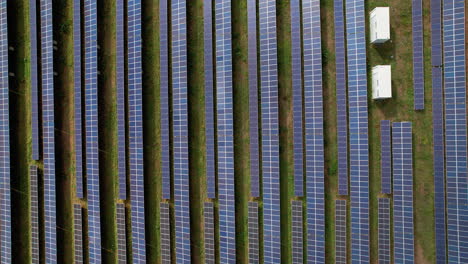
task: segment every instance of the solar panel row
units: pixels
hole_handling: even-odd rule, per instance
[[[369,263],[369,184],[368,180],[369,172],[368,135],[367,92],[367,78],[365,16],[365,11],[364,0],[346,0],[346,21],[348,76],[349,129],[349,146],[351,200],[351,244],[351,258],[353,263]]]
[[[250,148],[250,192],[252,197],[260,197],[260,181],[259,174],[260,176],[259,161],[259,125],[258,120],[259,116],[258,103],[258,79],[257,44],[257,0],[247,0],[248,26],[248,54],[249,88],[249,104]]]
[[[212,0],[204,0],[204,55],[205,77],[205,124],[206,146],[206,166],[207,188],[207,196],[212,199],[216,198],[215,157],[215,136],[214,103],[213,65],[213,39],[212,4]]]
[[[169,50],[168,44],[169,40],[168,31],[168,0],[160,0],[159,5],[160,3],[160,102],[161,112],[160,116],[161,120],[161,152],[162,168],[161,166],[162,174],[162,195],[163,199],[171,199],[171,179],[170,148],[170,127],[169,120],[170,116],[169,105]]]
[[[117,95],[117,110],[118,142],[118,160],[119,198],[124,200],[127,198],[126,177],[126,130],[125,107],[125,50],[124,7],[124,0],[117,0],[116,3],[116,69],[117,81],[116,85]]]
[[[303,222],[302,201],[292,201],[291,205],[292,213],[292,264],[304,264],[303,257],[303,234],[304,236],[303,227]]]
[[[423,19],[422,0],[412,0],[412,23],[413,45],[413,76],[414,98],[414,110],[424,110],[424,58],[423,35]]]
[[[256,202],[249,202],[248,205],[248,223],[249,257],[249,263],[258,264],[259,262],[259,234],[258,203]]]
[[[445,138],[447,198],[447,222],[448,262],[453,263],[468,263],[468,187],[467,164],[466,85],[466,58],[465,35],[465,0],[443,0],[443,9],[444,85],[445,115]]]
[[[43,161],[44,165],[43,173],[44,181],[44,200],[45,244],[45,263],[56,263],[57,259],[56,230],[55,168],[55,139],[54,135],[55,131],[54,120],[54,100],[53,65],[53,45],[52,4],[52,0],[40,0],[40,7],[41,21],[40,25],[41,51],[41,66],[42,110]],[[5,165],[0,166],[3,170],[9,168]],[[6,108],[2,113],[8,113]],[[1,47],[7,47],[6,43]],[[9,263],[9,261],[0,261],[2,262]],[[6,41],[6,37],[1,39]],[[2,246],[5,245],[2,240]],[[6,19],[6,16],[1,19]]]
[[[143,159],[143,149],[142,86],[142,75],[141,32],[141,0],[129,0],[127,3],[127,24],[128,58],[128,100],[129,146],[130,184],[131,216],[132,244],[132,253],[133,263],[146,263],[146,257],[145,227],[144,186]]]
[[[39,220],[40,222],[39,213],[39,199],[38,188],[39,190],[38,183],[38,168],[33,164],[30,168],[30,186],[31,218],[31,237],[32,259],[32,263],[36,264],[40,264],[40,239]]]
[[[97,75],[97,3],[92,0],[84,0],[84,38],[85,42],[84,55],[85,85],[85,116],[86,120],[85,124],[86,138],[86,164],[87,186],[88,214],[88,228],[89,262],[94,263],[101,262],[101,247],[100,216],[99,169],[98,123],[98,98]]]
[[[390,198],[379,198],[378,203],[378,256],[379,264],[390,264],[391,262],[390,226]]]
[[[187,45],[186,12],[186,0],[173,0],[171,3],[171,17],[172,21],[171,25],[172,35],[171,42],[172,48],[171,52],[172,60],[172,102],[173,106],[172,110],[173,120],[173,158],[174,180],[174,196],[176,248],[176,262],[181,264],[186,263],[190,263],[191,259],[190,240],[190,212],[189,189],[188,137],[187,94]]]
[[[39,82],[38,73],[38,56],[37,23],[37,17],[36,0],[29,0],[29,12],[30,34],[30,39],[31,45],[30,50],[31,62],[30,60],[31,90],[31,100],[32,114],[31,118],[32,132],[32,160],[39,160],[40,153],[39,140],[39,99],[38,80]]]
[[[213,203],[207,201],[204,205],[204,221],[205,221],[204,225],[205,235],[204,233],[205,245],[205,263],[208,264],[214,264],[216,263],[215,254],[215,229],[214,214],[214,210]]]
[[[391,125],[389,120],[381,120],[380,124],[381,140],[381,193],[390,194],[392,190],[391,186],[392,166],[392,161],[391,138]]]
[[[325,250],[324,181],[324,154],[323,131],[323,109],[322,86],[322,69],[321,36],[320,13],[320,0],[302,0],[303,38],[304,96],[305,128],[306,191],[307,211],[307,262],[312,263],[325,263]]]
[[[259,0],[259,7],[260,56],[261,114],[262,156],[263,220],[263,254],[265,263],[279,263],[281,259],[280,222],[279,151],[278,99],[277,53],[276,22],[276,5],[275,1],[265,0]]]
[[[76,264],[80,264],[84,263],[83,240],[82,214],[82,209],[80,204],[75,204],[73,205],[74,215],[74,260]]]
[[[343,0],[335,0],[334,5],[335,41],[336,89],[337,113],[337,137],[338,159],[338,193],[341,195],[348,195],[348,126],[347,99],[346,60],[345,37],[345,28],[344,5]]]
[[[394,257],[395,263],[414,263],[414,252],[413,195],[413,182],[412,153],[412,130],[410,122],[394,122],[392,128],[393,186],[394,193],[393,198],[393,212],[394,234]]]
[[[162,264],[171,264],[171,237],[170,214],[170,208],[168,203],[160,203],[160,214],[161,234],[160,232],[161,240],[161,245],[160,243],[161,249],[161,256]]]
[[[336,249],[335,256],[335,264],[347,264],[347,256],[346,252],[347,250],[346,243],[347,231],[346,233],[347,215],[347,211],[346,200],[336,200],[335,209],[335,251]]]
[[[292,75],[293,119],[293,152],[294,166],[294,192],[296,196],[303,196],[303,105],[302,96],[303,92],[302,81],[302,62],[301,39],[301,25],[300,4],[300,0],[293,0],[290,2],[291,20],[291,32],[292,50],[291,59]]]
[[[125,205],[122,203],[117,203],[116,206],[117,229],[117,250],[118,250],[117,254],[118,262],[119,264],[123,264],[127,263],[127,256],[126,247],[127,243],[126,236],[126,228]]]
[[[73,58],[74,62],[73,66],[74,82],[74,117],[75,147],[75,159],[76,195],[80,198],[84,198],[83,179],[83,171],[82,134],[82,80],[81,82],[82,75],[81,66],[82,68],[81,35],[81,0],[74,0],[73,5],[73,39],[74,43],[73,50]]]

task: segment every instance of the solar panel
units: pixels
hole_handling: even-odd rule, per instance
[[[414,110],[424,110],[424,57],[423,34],[423,15],[422,0],[412,0],[412,23],[413,45],[413,76],[414,98]]]
[[[302,201],[292,201],[291,208],[292,206],[292,264],[303,264],[303,234],[304,236],[303,227],[303,222]]]
[[[124,0],[117,0],[116,3],[116,69],[117,81],[116,85],[117,95],[117,115],[118,137],[118,168],[119,190],[119,199],[125,200],[127,195],[126,194],[127,190],[126,185],[126,130],[125,107],[125,50],[124,7]]]
[[[378,202],[379,204],[378,211],[379,209],[378,218],[378,256],[379,264],[391,264],[390,233],[390,198],[379,198]]]
[[[391,139],[391,125],[389,120],[381,120],[380,124],[381,140],[381,192],[387,194],[391,194],[392,189],[391,186],[392,164]]]
[[[336,76],[336,90],[337,112],[337,139],[338,161],[338,193],[341,195],[348,195],[348,124],[347,101],[346,59],[345,40],[344,7],[343,0],[334,0],[335,42],[335,54]]]
[[[325,263],[325,234],[324,189],[324,153],[323,130],[323,109],[322,86],[322,67],[320,11],[320,0],[303,0],[302,5],[303,43],[304,93],[305,130],[306,190],[307,213],[306,217],[307,221],[307,263]]]
[[[249,263],[259,263],[259,230],[258,207],[258,203],[256,202],[249,202],[248,205],[248,235],[249,245],[248,243],[249,249],[248,253],[249,255]]]
[[[190,238],[190,212],[189,189],[189,176],[188,143],[187,88],[187,41],[186,18],[186,0],[173,0],[171,3],[171,28],[172,34],[171,43],[172,47],[171,51],[172,61],[172,98],[173,140],[173,158],[174,192],[175,228],[175,237],[176,243],[175,255],[177,263],[190,263],[191,259]]]
[[[32,114],[31,118],[32,132],[32,160],[39,160],[40,153],[39,144],[39,108],[38,75],[38,59],[37,52],[38,54],[37,25],[37,19],[36,0],[30,0],[29,3],[30,42],[31,44],[30,50],[31,56],[30,66],[31,84],[31,100]]]
[[[44,192],[45,252],[45,263],[55,263],[57,258],[56,229],[55,170],[55,139],[54,135],[55,131],[54,120],[54,94],[53,71],[53,45],[52,6],[52,0],[40,0],[41,27],[40,33],[41,43],[41,66],[42,112],[43,159],[44,167],[43,171],[44,183]],[[8,166],[0,166],[5,169]],[[2,240],[2,245],[5,245]],[[9,261],[4,262],[9,264]]]
[[[117,203],[116,206],[117,228],[117,247],[118,253],[117,251],[118,262],[119,264],[123,264],[127,263],[127,256],[126,247],[127,243],[126,238],[126,228],[125,205],[122,203]]]
[[[30,168],[30,187],[31,197],[30,195],[31,203],[31,237],[32,259],[32,263],[36,264],[40,264],[40,246],[39,242],[40,238],[39,222],[40,220],[39,215],[39,211],[38,178],[38,174],[37,167],[33,164]]]
[[[81,83],[82,73],[81,69],[82,65],[81,40],[81,0],[74,0],[73,5],[73,33],[74,45],[73,56],[74,62],[73,66],[74,76],[74,115],[75,147],[75,162],[76,184],[76,195],[80,198],[84,198],[83,183],[83,173],[82,134],[82,81]]]
[[[447,196],[446,195],[447,207],[447,223],[448,261],[452,263],[468,263],[468,187],[467,164],[466,85],[466,79],[465,6],[465,0],[443,0],[443,26],[444,70],[445,136],[446,170]]]
[[[291,34],[292,48],[291,60],[292,74],[293,124],[293,147],[294,177],[294,192],[296,196],[303,196],[303,131],[303,106],[302,96],[303,92],[302,81],[302,65],[301,36],[301,27],[300,4],[300,0],[293,0],[290,2],[291,20]]]
[[[161,240],[161,254],[162,264],[171,264],[171,237],[170,214],[170,208],[168,203],[160,203],[160,219],[161,227],[160,232]]]
[[[160,8],[160,81],[160,102],[161,112],[160,116],[161,120],[161,156],[162,164],[161,162],[162,178],[162,195],[163,199],[171,199],[171,180],[170,147],[170,130],[169,117],[170,113],[169,108],[169,56],[168,42],[169,40],[168,33],[168,6],[167,0],[159,0]]]
[[[347,253],[346,255],[347,248],[346,244],[347,230],[346,226],[347,224],[347,211],[346,200],[336,200],[335,207],[335,264],[347,264]]]
[[[351,260],[355,263],[369,263],[369,168],[368,133],[367,92],[366,34],[365,29],[365,0],[345,0],[346,12],[346,21],[348,84],[349,122],[349,155],[351,202],[351,233],[353,234],[351,238]]]
[[[73,205],[74,213],[74,260],[76,264],[80,264],[84,263],[83,244],[83,238],[82,217],[82,209],[80,204],[75,204]]]
[[[393,211],[394,233],[394,257],[395,263],[414,263],[414,254],[413,199],[413,192],[412,147],[412,130],[410,122],[395,122],[392,126],[392,130],[393,184],[394,195],[393,196]]]
[[[432,66],[442,66],[442,27],[442,20],[441,22],[442,14],[442,0],[432,0],[430,5],[431,9],[431,60]]]
[[[250,193],[252,197],[260,197],[260,181],[259,174],[260,176],[259,161],[259,129],[258,94],[259,93],[258,86],[258,79],[257,72],[258,74],[257,53],[257,0],[247,0],[248,26],[248,49],[249,93],[249,124],[250,156]]]
[[[263,254],[265,263],[279,263],[281,259],[280,216],[280,197],[279,156],[279,135],[278,112],[278,87],[277,64],[276,12],[276,5],[275,1],[261,0],[259,2],[260,65],[261,105],[262,164],[263,212]]]
[[[142,75],[141,38],[141,0],[129,0],[127,3],[127,19],[128,63],[128,107],[129,141],[130,190],[131,212],[132,248],[132,253],[133,263],[146,263],[146,257],[145,223],[144,190],[143,151],[142,89]]]
[[[213,203],[207,202],[204,205],[204,221],[205,221],[204,225],[205,235],[204,233],[205,245],[205,263],[208,264],[214,264],[216,263],[215,254],[215,235],[214,214],[214,210]]]

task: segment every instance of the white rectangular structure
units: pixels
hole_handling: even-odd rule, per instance
[[[372,99],[386,99],[392,97],[391,76],[391,65],[379,65],[372,68]]]
[[[389,7],[376,7],[371,11],[370,16],[370,38],[371,42],[376,44],[380,43],[384,43],[390,39],[390,14]]]

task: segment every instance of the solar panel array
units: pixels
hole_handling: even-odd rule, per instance
[[[75,204],[73,205],[74,215],[74,260],[76,264],[80,264],[84,263],[83,240],[82,214],[82,209],[80,204]]]
[[[189,189],[188,137],[187,94],[187,41],[186,18],[186,0],[171,0],[172,38],[171,37],[172,53],[172,99],[173,109],[172,113],[173,117],[173,158],[174,180],[174,196],[176,248],[176,263],[190,263],[191,258],[190,241],[190,212]]]
[[[249,263],[259,263],[259,234],[258,203],[256,202],[249,202],[248,205],[248,235],[249,245],[248,243],[249,249]]]
[[[323,130],[323,109],[322,86],[322,67],[320,9],[320,0],[303,0],[302,5],[303,32],[304,80],[305,142],[306,177],[307,217],[307,262],[314,263],[325,263],[325,247],[324,174],[324,153]]]
[[[393,172],[393,188],[394,192],[393,199],[393,212],[394,234],[394,253],[395,263],[414,263],[414,246],[413,201],[413,192],[412,147],[412,130],[410,122],[394,122],[392,126]]]
[[[346,233],[347,217],[347,213],[346,200],[336,200],[335,207],[335,264],[347,264],[347,256],[346,252],[347,250],[346,243],[347,231]]]
[[[303,260],[303,218],[302,205],[302,201],[292,201],[291,207],[292,211],[292,264],[300,264],[304,263]]]
[[[279,263],[281,259],[280,222],[280,209],[279,144],[278,103],[277,49],[276,26],[276,1],[260,0],[259,5],[260,58],[261,94],[261,100],[262,158],[262,168],[263,208],[263,254],[265,263]]]
[[[294,165],[294,192],[296,196],[303,196],[303,106],[302,95],[303,91],[302,86],[302,62],[301,39],[301,27],[300,4],[300,0],[293,0],[290,2],[291,18],[291,35],[292,47],[291,45],[292,52],[291,56],[292,78],[292,83],[293,115],[293,147],[294,155],[293,153]]]
[[[250,192],[252,197],[260,197],[260,181],[259,174],[260,176],[259,161],[259,125],[258,120],[259,116],[258,103],[258,83],[257,44],[257,0],[247,0],[248,26],[248,48],[249,92],[249,127],[250,136],[249,134],[250,142]]]
[[[168,31],[168,4],[167,0],[159,0],[160,7],[160,30],[159,34],[160,38],[160,100],[161,136],[161,158],[162,162],[161,166],[162,174],[162,197],[165,199],[171,199],[171,180],[170,147],[170,126],[169,121],[170,117],[169,104],[169,49],[168,44],[169,40]]]
[[[391,262],[390,226],[390,198],[379,198],[378,201],[378,256],[379,264],[390,264]]]
[[[73,52],[74,65],[73,63],[74,79],[74,117],[75,147],[75,162],[76,184],[76,195],[80,198],[84,198],[83,181],[83,171],[82,136],[82,81],[81,82],[82,75],[81,66],[82,68],[81,37],[81,0],[74,0],[73,5],[73,39],[74,43]]]
[[[161,244],[160,242],[161,248],[161,256],[162,264],[171,264],[171,237],[170,214],[170,208],[168,203],[160,203],[160,222],[161,226],[160,228]]]
[[[381,192],[387,194],[391,194],[392,189],[391,186],[392,182],[391,176],[392,178],[392,161],[391,138],[391,125],[389,120],[381,120],[380,124],[381,142]]]
[[[414,110],[424,110],[424,57],[423,34],[423,15],[422,0],[412,0],[412,23],[413,45],[413,76],[414,98]]]
[[[119,190],[119,199],[126,199],[126,194],[127,190],[126,185],[126,134],[125,103],[125,50],[124,7],[124,0],[117,0],[116,3],[116,71],[117,81],[116,85],[117,95],[117,110],[118,142],[118,168]]]
[[[30,168],[30,190],[31,212],[31,237],[32,259],[32,263],[40,263],[40,237],[39,222],[40,220],[39,215],[39,210],[38,177],[38,168],[33,164]]]
[[[336,90],[337,112],[337,137],[338,159],[338,193],[341,195],[348,195],[348,128],[347,97],[346,62],[345,35],[345,26],[344,7],[343,0],[334,0],[334,12],[335,34],[335,54],[336,76]]]
[[[54,94],[53,71],[53,44],[52,5],[52,0],[40,0],[41,28],[40,32],[41,44],[41,74],[42,102],[43,156],[44,170],[43,168],[44,188],[45,244],[45,263],[56,263],[57,259],[56,244],[56,221],[55,166],[55,139],[54,135],[55,131],[54,120]],[[1,164],[1,168],[7,168],[7,167]],[[6,244],[1,241],[2,246]],[[3,110],[2,113],[8,113]],[[4,262],[9,264],[9,261]]]
[[[351,239],[351,256],[352,262],[361,263],[369,263],[369,165],[368,142],[367,87],[366,39],[365,24],[365,11],[364,0],[346,0],[346,21],[348,84],[349,122],[349,146],[351,201],[351,232],[353,235]]]
[[[118,262],[119,264],[123,264],[127,263],[127,256],[126,247],[127,243],[126,236],[126,228],[125,205],[122,203],[117,203],[116,206],[117,229],[117,247],[118,253],[117,251]]]
[[[142,94],[142,75],[141,36],[141,0],[129,0],[127,3],[127,12],[128,68],[128,87],[129,143],[130,188],[131,210],[132,249],[133,263],[146,263],[146,258],[145,226],[144,189],[143,156],[143,145]]]
[[[213,203],[207,201],[204,205],[204,221],[205,221],[204,225],[205,235],[204,233],[205,245],[205,263],[208,264],[214,264],[216,263],[215,254],[215,229],[214,214],[214,210]]]
[[[38,73],[38,56],[37,23],[37,17],[36,0],[29,0],[29,12],[30,34],[30,40],[31,46],[30,53],[31,59],[30,63],[31,89],[31,103],[32,111],[31,115],[32,135],[32,160],[39,160],[40,153],[39,144],[39,99],[38,80],[39,82]]]
[[[212,10],[212,0],[204,0],[204,45],[205,89],[205,120],[206,150],[206,167],[207,189],[207,196],[212,199],[216,198],[215,157],[215,136],[214,103],[213,67],[213,53]]]

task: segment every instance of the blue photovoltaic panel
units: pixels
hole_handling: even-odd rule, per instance
[[[443,62],[442,61],[442,20],[441,22],[442,16],[442,0],[432,0],[430,5],[431,9],[431,62],[432,66],[441,66]]]
[[[164,264],[171,264],[171,235],[170,212],[170,207],[168,203],[160,203],[160,225],[161,223],[160,232],[160,237],[161,263]]]
[[[172,62],[172,94],[173,144],[174,196],[175,226],[175,255],[177,264],[191,263],[190,219],[189,180],[188,141],[188,117],[187,113],[188,109],[187,100],[187,36],[186,13],[186,0],[173,0],[171,3],[171,30],[172,34],[171,43],[172,48],[171,52]]]
[[[220,263],[235,263],[236,259],[235,201],[234,176],[234,141],[232,77],[232,58],[231,23],[231,0],[222,0],[216,1],[215,8],[216,52],[216,93],[217,141],[218,195],[218,224],[220,236],[219,239],[219,247]]]
[[[423,19],[422,0],[412,0],[412,13],[413,55],[413,76],[414,98],[414,110],[424,110],[424,58],[423,35]]]
[[[292,236],[292,264],[304,264],[303,257],[303,238],[304,234],[303,229],[303,216],[302,201],[292,201],[291,207],[292,211],[292,232],[291,230]]]
[[[341,195],[348,195],[348,125],[347,102],[347,97],[346,62],[345,38],[344,9],[343,0],[334,0],[335,42],[335,52],[336,56],[335,60],[336,66],[336,90],[337,112],[337,138],[338,160],[338,193]]]
[[[275,1],[265,0],[259,0],[260,60],[261,109],[262,163],[263,215],[263,254],[265,263],[280,263],[281,259],[280,216],[280,196],[279,153],[278,88],[277,55],[276,16],[276,5]]]
[[[215,233],[214,210],[213,203],[207,201],[204,205],[204,228],[205,232],[204,236],[205,244],[205,263],[208,264],[214,264],[216,263],[215,254]]]
[[[365,18],[365,0],[345,0],[346,12],[347,61],[348,75],[349,130],[349,153],[351,204],[351,257],[352,263],[369,263],[369,171],[368,136],[367,80],[366,45]]]
[[[125,48],[124,43],[125,39],[124,18],[124,0],[117,0],[116,3],[116,67],[117,81],[116,85],[117,95],[117,115],[118,137],[118,163],[119,195],[119,199],[125,200],[127,188],[126,187],[126,135],[125,104]]]
[[[205,123],[206,145],[206,167],[207,189],[207,196],[212,199],[216,198],[215,157],[215,139],[214,102],[213,69],[213,48],[212,1],[210,0],[204,0],[204,51],[205,83]]]
[[[163,199],[171,199],[171,178],[170,149],[170,127],[169,120],[170,116],[169,105],[169,57],[168,40],[169,42],[168,33],[168,6],[167,0],[160,0],[159,5],[160,3],[160,101],[161,135],[161,152],[162,188],[162,195]]]
[[[127,243],[126,236],[125,205],[122,203],[117,203],[116,206],[117,231],[117,247],[118,251],[117,255],[119,264],[123,264],[127,263],[127,252],[126,247]]]
[[[38,168],[33,164],[30,168],[30,177],[31,213],[31,239],[32,261],[33,264],[40,264],[40,246],[39,242],[40,238],[39,223],[40,220],[39,215],[39,211],[38,178]]]
[[[85,86],[85,111],[86,151],[86,165],[87,187],[88,213],[88,229],[89,259],[90,263],[97,263],[101,262],[101,241],[100,218],[99,168],[98,124],[98,98],[97,75],[97,6],[96,1],[90,0],[84,0],[84,56]]]
[[[390,226],[390,198],[379,198],[378,201],[378,256],[379,264],[390,264],[391,262]]]
[[[389,120],[381,120],[380,125],[380,129],[381,139],[380,138],[381,147],[381,193],[390,194],[392,190],[391,185],[392,167],[391,144],[391,125]]]
[[[74,114],[75,148],[75,162],[76,184],[76,194],[78,198],[84,198],[83,181],[83,166],[82,143],[82,94],[82,83],[81,79],[82,77],[81,66],[82,61],[81,44],[81,0],[74,0],[73,13],[73,33],[74,49],[73,53],[74,59],[74,105]]]
[[[142,90],[142,71],[141,36],[141,0],[129,0],[127,3],[127,12],[128,62],[127,68],[128,70],[128,97],[129,149],[130,183],[131,217],[132,249],[133,264],[146,263],[145,221],[144,192],[143,149]]]
[[[320,9],[320,0],[302,0],[303,37],[304,97],[305,133],[306,186],[307,226],[307,263],[325,263],[325,233],[324,188],[324,152],[323,129],[322,67]]]
[[[38,56],[37,25],[37,19],[36,0],[30,0],[29,12],[30,24],[31,58],[30,64],[31,84],[31,98],[32,116],[31,120],[32,130],[32,160],[39,160],[40,151],[39,148],[39,119],[38,82]]]
[[[258,97],[258,84],[257,43],[257,0],[247,0],[248,26],[248,54],[249,88],[249,109],[250,153],[250,193],[252,197],[259,197],[260,195],[259,147],[259,126]]]
[[[443,0],[443,16],[444,80],[445,126],[445,135],[446,171],[447,194],[446,198],[447,204],[447,221],[448,263],[468,263],[468,191],[467,158],[466,93],[466,58],[465,35],[465,0]]]
[[[335,207],[335,264],[347,264],[347,252],[346,254],[347,249],[346,242],[347,232],[346,224],[347,226],[347,211],[346,200],[336,200]]]
[[[45,263],[57,263],[56,226],[55,164],[55,141],[54,134],[55,130],[54,119],[54,94],[53,71],[53,44],[52,7],[52,0],[40,0],[41,28],[40,33],[41,43],[41,66],[42,110],[43,161],[44,165],[43,173],[44,183],[44,201],[45,257]],[[7,260],[5,263],[9,263]],[[1,39],[6,40],[6,38]],[[5,166],[0,167],[5,168]]]
[[[393,168],[393,211],[394,257],[395,263],[414,263],[414,246],[413,201],[413,189],[412,147],[412,130],[410,122],[397,122],[392,124],[392,146]]]
[[[248,226],[249,254],[249,263],[259,263],[259,230],[258,207],[258,203],[256,202],[249,202],[248,207]]]
[[[82,216],[82,209],[80,204],[75,204],[73,205],[74,213],[74,260],[76,264],[83,264],[84,262],[83,247],[83,237]]]
[[[303,196],[303,119],[303,105],[302,96],[303,92],[302,81],[302,63],[301,40],[301,27],[300,4],[300,0],[293,0],[290,2],[291,20],[291,30],[292,52],[291,57],[292,59],[291,64],[292,70],[293,114],[293,147],[294,155],[293,153],[294,165],[294,192],[296,196]]]

